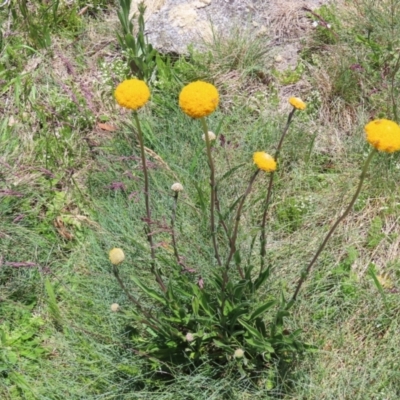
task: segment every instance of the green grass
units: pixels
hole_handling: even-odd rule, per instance
[[[123,247],[127,258],[119,270],[133,294],[139,291],[129,279],[132,270],[154,288],[155,282],[149,271],[149,256],[142,218],[145,212],[142,194],[143,179],[132,119],[115,106],[111,90],[125,76],[110,15],[117,11],[100,0],[95,15],[78,15],[78,9],[59,8],[56,17],[62,21],[61,28],[54,31],[55,15],[50,13],[42,32],[30,32],[35,23],[23,25],[21,12],[0,9],[0,21],[13,18],[16,35],[3,35],[0,47],[0,79],[7,83],[1,88],[0,111],[5,117],[0,123],[0,391],[1,399],[269,399],[396,399],[400,397],[399,348],[398,246],[400,242],[398,181],[400,177],[398,154],[376,156],[355,209],[340,226],[303,287],[286,327],[291,331],[301,329],[301,338],[315,349],[297,360],[287,375],[281,376],[270,370],[259,370],[257,380],[239,379],[230,369],[216,381],[207,364],[188,375],[176,367],[170,375],[162,376],[136,353],[129,336],[135,333],[128,315],[131,305],[112,274],[107,252],[113,247]],[[349,203],[368,149],[363,139],[363,123],[381,114],[394,119],[392,103],[384,85],[378,87],[381,97],[369,97],[367,88],[378,84],[372,51],[364,42],[352,45],[350,39],[359,33],[344,9],[321,9],[320,14],[332,24],[338,38],[318,30],[302,52],[307,67],[302,75],[315,85],[305,95],[309,111],[297,114],[285,143],[276,180],[267,235],[267,256],[274,266],[271,292],[290,296],[303,268],[307,265],[333,221]],[[208,119],[209,128],[219,135],[213,149],[218,178],[233,167],[245,163],[220,187],[220,199],[226,210],[245,189],[252,170],[251,154],[258,150],[273,151],[287,118],[277,94],[281,87],[268,68],[268,57],[259,41],[241,58],[231,58],[235,48],[240,55],[246,40],[236,34],[228,38],[218,38],[206,58],[198,54],[174,64],[174,73],[184,82],[199,78],[212,79],[221,90],[221,108]],[[209,194],[209,176],[200,123],[191,120],[180,111],[176,100],[183,83],[164,80],[153,90],[151,103],[140,112],[150,167],[152,210],[159,229],[170,221],[173,199],[169,187],[178,180],[185,188],[179,204],[176,225],[179,250],[207,283],[214,262],[209,236],[204,233],[209,220],[202,204]],[[257,230],[268,178],[260,175],[243,213],[246,228],[240,231],[242,257],[249,252],[251,237]],[[389,17],[368,5],[368,23],[378,11],[380,16],[374,28],[381,53],[391,68],[395,67],[386,52]],[[160,260],[172,260],[170,235],[163,231],[155,236]],[[364,67],[358,78],[366,87],[355,85],[353,71],[337,59],[338,49],[355,57],[346,59]],[[389,271],[394,287],[380,291],[368,270],[378,275]],[[99,120],[117,128],[109,132],[98,128]],[[90,58],[84,54],[97,43],[100,50]],[[113,313],[110,304],[119,303],[123,312]],[[328,74],[312,74],[322,64]],[[260,77],[261,72],[271,77],[266,84]],[[140,301],[150,306],[149,299],[140,294]]]

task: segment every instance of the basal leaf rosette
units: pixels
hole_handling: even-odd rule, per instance
[[[149,88],[145,82],[141,80],[135,79],[128,79],[119,84],[116,89],[114,93],[115,98],[118,104],[123,107],[129,109],[136,110],[144,106],[148,101],[150,97],[150,92]]]
[[[219,103],[219,95],[215,86],[209,83],[201,81],[196,81],[185,86],[182,90],[179,96],[179,105],[184,113],[193,118],[200,118],[208,116],[215,111]]]
[[[400,126],[393,121],[385,119],[378,119],[370,122],[365,126],[366,138],[369,143],[376,149],[383,152],[391,153],[400,150]]]
[[[268,172],[273,172],[277,169],[277,164],[275,160],[272,156],[265,152],[255,152],[253,155],[253,160],[258,169]]]
[[[304,101],[297,97],[290,97],[288,101],[295,109],[301,110],[305,110],[306,108],[306,103],[302,102]]]

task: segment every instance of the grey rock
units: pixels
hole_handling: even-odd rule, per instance
[[[256,36],[267,36],[272,40],[278,42],[292,37],[298,39],[300,30],[304,30],[304,24],[310,24],[304,19],[305,13],[303,7],[315,8],[317,6],[328,2],[328,0],[206,0],[144,0],[147,7],[145,16],[147,37],[150,43],[162,53],[172,53],[183,54],[187,53],[189,44],[200,48],[213,40],[213,35],[227,32],[238,27],[251,31]],[[140,0],[132,0],[131,7],[131,16],[137,11],[137,7]]]

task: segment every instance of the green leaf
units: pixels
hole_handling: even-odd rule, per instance
[[[25,379],[22,375],[16,372],[11,372],[7,375],[11,382],[12,382],[21,389],[28,392],[28,393],[32,393],[32,389],[31,388]]]
[[[258,290],[264,283],[268,278],[270,274],[270,266],[268,266],[265,270],[261,272],[257,278],[254,283],[254,286],[255,290]]]
[[[204,293],[203,292],[199,298],[199,303],[204,311],[211,317],[213,317],[216,315],[210,306],[208,296]]]
[[[5,357],[8,364],[15,365],[17,362],[18,358],[16,353],[12,351],[7,351],[6,353],[6,357]]]
[[[213,343],[216,347],[221,348],[227,350],[231,350],[231,347],[218,340],[214,339],[213,342]]]
[[[251,320],[255,319],[256,318],[262,314],[271,307],[276,304],[276,300],[272,300],[265,303],[259,307],[251,314],[250,319]]]
[[[272,346],[269,341],[263,340],[258,340],[254,338],[245,338],[246,343],[250,344],[252,346],[258,350],[259,352],[263,352],[274,353],[274,350]]]
[[[263,341],[263,338],[261,333],[256,329],[246,322],[240,319],[237,321],[254,337],[252,338],[256,338],[262,341]]]
[[[46,278],[45,285],[45,289],[48,297],[47,298],[47,302],[51,315],[57,324],[61,327],[62,327],[62,319],[60,311],[57,302],[53,287],[52,286],[48,278]]]
[[[241,261],[240,250],[237,250],[234,254],[234,258],[236,265],[240,265],[241,263]]]
[[[220,178],[217,182],[217,186],[227,178],[231,175],[237,170],[245,165],[246,165],[246,163],[242,163],[233,167]]]
[[[192,306],[193,312],[195,315],[197,317],[199,313],[199,300],[195,295],[192,299]]]
[[[131,278],[135,283],[138,286],[148,295],[155,300],[159,302],[163,305],[167,305],[167,302],[164,296],[163,296],[156,291],[150,288],[145,285],[134,275],[132,275]]]

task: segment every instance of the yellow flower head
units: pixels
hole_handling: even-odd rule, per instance
[[[267,153],[265,152],[255,152],[253,155],[253,160],[255,165],[261,170],[268,172],[272,172],[276,170],[277,164],[273,157]]]
[[[123,262],[125,258],[125,256],[123,250],[119,248],[113,248],[109,253],[109,258],[111,262],[113,265],[117,265]]]
[[[299,110],[303,110],[306,109],[306,105],[300,98],[296,97],[293,97],[289,98],[289,103],[295,108]]]
[[[214,112],[218,105],[219,101],[219,95],[215,85],[201,81],[196,81],[185,86],[182,90],[179,96],[179,105],[184,113],[193,118],[199,118],[207,116]]]
[[[118,85],[114,93],[117,103],[121,106],[129,109],[136,110],[140,108],[146,104],[150,97],[150,91],[147,85],[144,81],[136,79],[130,79],[124,81]]]
[[[366,138],[369,143],[378,150],[381,151],[391,153],[400,150],[400,128],[398,124],[390,120],[384,119],[380,119],[369,122],[365,127]]]

